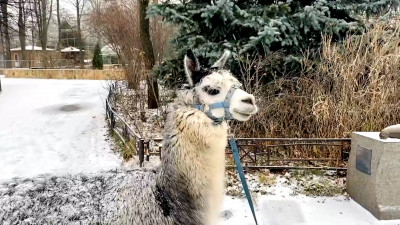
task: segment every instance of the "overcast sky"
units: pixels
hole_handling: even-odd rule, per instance
[[[69,0],[60,0],[60,8],[61,8],[65,9],[71,13],[74,13],[75,15],[75,9],[74,5],[71,4]]]

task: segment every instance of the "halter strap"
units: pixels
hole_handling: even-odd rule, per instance
[[[204,112],[207,116],[214,121],[213,124],[216,125],[221,123],[225,120],[231,120],[234,118],[233,117],[229,110],[230,106],[230,102],[233,95],[235,91],[241,87],[241,83],[237,83],[233,85],[232,85],[227,94],[223,102],[219,102],[208,105],[208,110],[204,111],[205,109],[205,105],[203,104],[193,104],[192,106],[197,109]],[[213,116],[211,110],[216,109],[218,108],[223,108],[225,113],[226,114],[222,117],[216,118],[218,117]]]

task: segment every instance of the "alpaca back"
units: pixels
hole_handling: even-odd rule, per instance
[[[15,179],[10,182],[0,184],[0,224],[121,224],[135,224],[139,225],[166,224],[173,224],[171,219],[164,216],[155,196],[155,171],[137,170],[132,171],[112,171],[87,175],[70,175],[58,177],[54,176],[44,176],[33,179]]]

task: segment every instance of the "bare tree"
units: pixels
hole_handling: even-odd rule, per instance
[[[57,16],[58,32],[58,37],[57,50],[61,50],[61,26],[60,13],[60,9],[59,0],[56,1],[57,12]]]
[[[76,10],[77,28],[79,40],[78,42],[80,46],[79,47],[79,53],[80,67],[83,68],[84,68],[84,59],[83,46],[83,42],[81,26],[81,21],[84,8],[87,1],[85,0],[69,0],[70,3],[74,6]]]
[[[1,19],[2,29],[2,33],[5,40],[4,39],[5,55],[6,56],[5,60],[11,60],[10,41],[9,27],[9,23],[8,18],[9,20],[8,7],[8,0],[2,0],[0,4],[2,16]],[[7,68],[11,67],[11,63],[10,61],[6,61],[6,64]]]
[[[47,48],[48,32],[48,28],[49,26],[52,13],[53,0],[42,0],[33,0],[33,6],[36,18],[36,20],[38,31],[39,38],[42,49],[44,50]]]
[[[31,35],[32,49],[35,45],[35,28],[38,26],[35,23],[35,12],[34,7],[33,5],[35,4],[29,4],[30,10],[31,27]]]
[[[100,12],[101,10],[103,0],[89,0],[90,6],[90,13],[88,14],[96,14],[96,12]],[[102,41],[102,36],[101,32],[97,32],[97,28],[96,28],[92,26],[90,28],[92,34],[95,34],[97,37],[97,43],[101,43]],[[91,16],[89,16],[89,24],[92,21]]]
[[[22,67],[26,67],[27,65],[27,59],[25,49],[26,51],[26,28],[27,12],[27,8],[26,1],[24,0],[20,0],[17,2],[18,6],[18,31],[20,44],[22,57]]]
[[[148,98],[158,94],[158,90],[151,87],[158,87],[156,80],[150,80],[148,75],[156,62],[160,62],[163,59],[168,40],[173,31],[171,27],[152,21],[151,26],[147,28],[151,33],[147,33],[147,44],[152,45],[153,59],[146,60],[147,53],[145,52],[142,42],[145,36],[141,36],[140,29],[141,24],[140,19],[139,0],[103,1],[101,5],[97,4],[99,0],[91,0],[96,7],[91,6],[93,8],[90,19],[91,25],[98,34],[106,39],[111,45],[113,49],[117,54],[122,64],[129,87],[137,90],[141,88],[140,82],[146,79],[148,88],[146,95],[144,92],[141,97],[146,100],[149,106],[154,107],[154,104],[150,102],[157,98],[149,101]],[[151,42],[149,42],[149,36],[151,36]],[[144,9],[141,13],[145,13]],[[143,18],[146,15],[142,14]]]
[[[159,96],[158,84],[157,79],[153,78],[150,72],[153,68],[155,64],[155,59],[150,34],[150,25],[149,20],[146,16],[146,12],[149,4],[149,0],[139,0],[140,35],[141,39],[142,48],[144,52],[145,66],[147,71],[148,97],[148,108],[153,109],[158,108]]]

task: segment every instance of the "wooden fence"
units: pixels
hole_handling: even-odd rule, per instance
[[[120,80],[124,78],[124,72],[121,70],[103,70],[81,69],[4,69],[0,72],[9,78],[28,78],[51,79],[80,79],[101,80]]]

